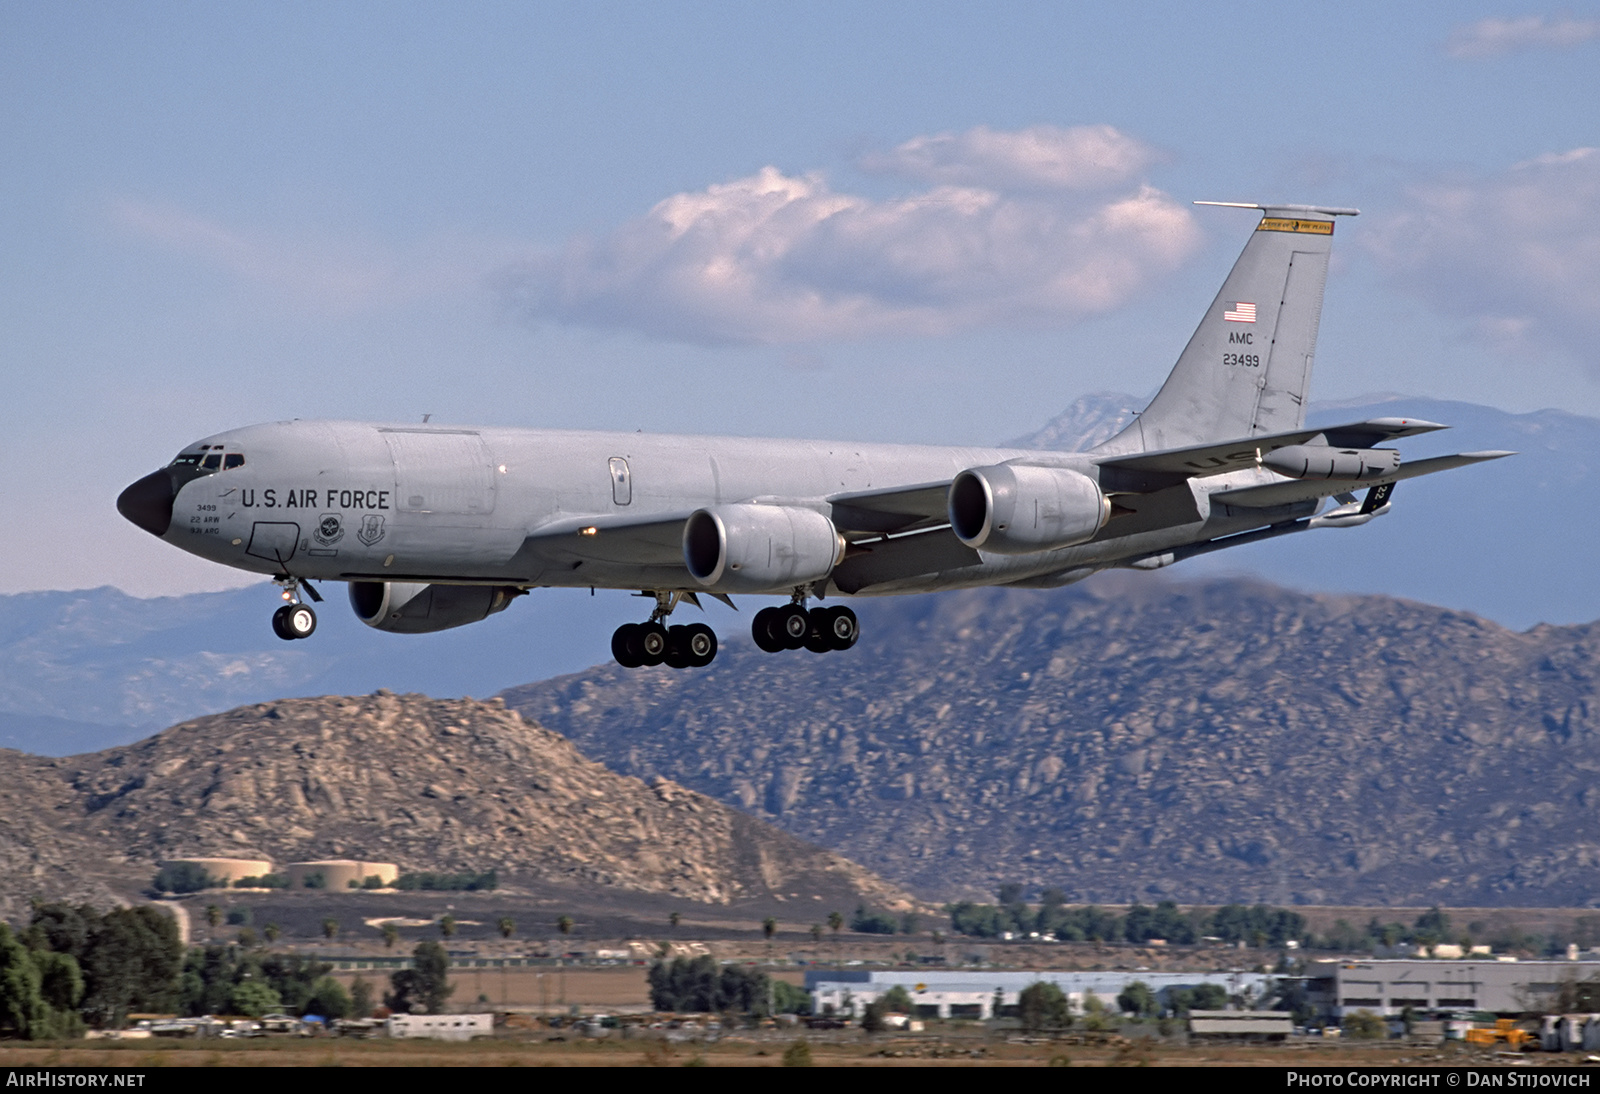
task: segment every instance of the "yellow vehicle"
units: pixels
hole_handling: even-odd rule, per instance
[[[1537,1035],[1517,1027],[1514,1019],[1497,1019],[1493,1028],[1479,1027],[1465,1031],[1464,1040],[1469,1044],[1491,1047],[1502,1043],[1513,1049],[1522,1050],[1530,1050],[1538,1047]]]

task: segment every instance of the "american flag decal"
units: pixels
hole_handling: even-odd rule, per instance
[[[1233,322],[1256,323],[1256,304],[1252,302],[1236,302],[1232,310],[1224,310],[1224,320]]]

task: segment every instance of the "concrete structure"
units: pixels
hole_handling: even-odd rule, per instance
[[[390,1037],[428,1038],[458,1041],[466,1041],[478,1037],[488,1037],[493,1035],[493,1014],[482,1014],[395,1015],[385,1020],[385,1031]]]
[[[1189,1031],[1192,1036],[1213,1036],[1281,1040],[1287,1038],[1294,1030],[1291,1015],[1282,1011],[1236,1011],[1194,1010],[1189,1013]]]
[[[272,873],[272,862],[265,860],[239,859],[233,858],[179,858],[165,861],[164,865],[185,864],[196,866],[205,870],[208,875],[229,885],[243,877],[258,877]]]
[[[1409,1006],[1413,1010],[1477,1010],[1509,1015],[1552,1008],[1563,983],[1600,977],[1600,961],[1414,960],[1348,960],[1312,961],[1307,971],[1312,1002],[1336,1018],[1361,1009],[1382,1015],[1396,1015]]]
[[[1085,999],[1091,993],[1113,1010],[1116,998],[1134,981],[1141,981],[1158,994],[1169,988],[1191,988],[1204,983],[1220,984],[1229,994],[1259,999],[1266,994],[1274,977],[1266,974],[1238,972],[1190,973],[1163,973],[1143,971],[978,971],[931,969],[927,970],[815,970],[806,974],[806,989],[812,995],[813,1013],[860,1014],[865,1006],[898,984],[909,994],[918,1017],[991,1019],[997,993],[1002,1007],[1017,1006],[1021,991],[1040,981],[1054,984],[1063,992],[1075,1013],[1082,1013]]]
[[[333,891],[341,891],[354,887],[359,888],[369,876],[377,876],[385,887],[391,886],[398,877],[398,869],[396,864],[350,860],[324,860],[320,861],[289,863],[287,869],[290,890],[298,890],[310,887],[318,887]],[[320,874],[323,882],[322,886],[307,886],[306,880]],[[350,885],[351,880],[355,882],[355,886]]]

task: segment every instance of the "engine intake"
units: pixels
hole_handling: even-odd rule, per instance
[[[826,578],[843,557],[846,543],[829,518],[811,509],[773,505],[738,504],[698,510],[686,520],[683,537],[683,554],[688,571],[703,587],[721,592],[778,592]]]
[[[1000,554],[1028,554],[1071,546],[1091,540],[1110,518],[1110,502],[1091,478],[1071,469],[1009,464],[964,470],[954,478],[948,496],[948,515],[954,534],[966,546]]]
[[[480,621],[501,610],[525,590],[510,586],[427,584],[391,582],[351,582],[349,588],[350,602],[357,617],[368,626],[384,631],[399,633],[426,633],[444,630]]]

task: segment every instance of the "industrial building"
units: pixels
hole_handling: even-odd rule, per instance
[[[311,887],[338,890],[361,886],[368,877],[377,876],[384,887],[392,886],[399,874],[396,864],[350,860],[323,860],[317,861],[289,863],[286,868],[290,889],[295,890]],[[306,882],[319,876],[322,883]]]
[[[1476,1010],[1508,1015],[1551,1010],[1563,983],[1600,978],[1600,961],[1535,961],[1447,959],[1344,959],[1311,962],[1306,971],[1310,1001],[1322,1012],[1338,1018],[1361,1009],[1382,1015],[1394,1015],[1406,1010]]]
[[[199,858],[185,858],[166,860],[166,865],[190,865],[203,869],[208,876],[226,885],[230,885],[243,878],[264,876],[272,873],[272,863],[266,860],[212,857]]]
[[[1230,996],[1258,1000],[1266,996],[1274,976],[1251,972],[1173,973],[1142,971],[981,971],[927,970],[817,970],[806,973],[806,988],[812,998],[813,1014],[859,1015],[864,1007],[898,984],[910,995],[917,1017],[989,1019],[993,1017],[997,994],[1002,1007],[1017,1006],[1021,991],[1038,982],[1052,983],[1062,991],[1074,1012],[1081,1013],[1090,994],[1114,1009],[1116,998],[1134,981],[1141,981],[1157,994],[1169,988],[1191,988],[1207,983],[1220,985]]]
[[[465,1041],[493,1035],[493,1015],[488,1013],[472,1014],[398,1014],[385,1019],[385,1031],[389,1037],[406,1038],[427,1038],[458,1041]]]

